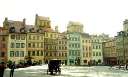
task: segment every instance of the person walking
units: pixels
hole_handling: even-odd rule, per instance
[[[15,67],[15,63],[14,61],[10,67],[11,71],[10,69],[10,77],[13,77],[14,73],[14,69],[17,67]]]
[[[4,71],[6,67],[5,68],[5,63],[3,62],[1,62],[0,67],[0,77],[3,77],[4,75]]]

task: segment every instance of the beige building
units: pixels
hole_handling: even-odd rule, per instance
[[[67,28],[67,32],[78,32],[82,33],[83,31],[83,24],[79,23],[81,22],[70,21],[68,24]]]
[[[104,64],[107,65],[116,65],[117,63],[117,58],[116,45],[116,39],[114,38],[112,39],[108,40],[110,41],[103,42],[103,54]]]
[[[15,61],[17,63],[23,61],[24,61],[24,57],[26,52],[26,39],[25,24],[25,19],[22,20],[24,21],[18,21],[8,20],[8,18],[5,18],[4,22],[3,23],[3,27],[8,34],[8,43],[7,50],[8,48],[7,52],[8,50],[7,58],[8,56],[8,61],[11,60],[11,61]]]
[[[116,40],[116,44],[117,58],[117,63],[120,64],[124,64],[128,63],[128,20],[126,19],[123,23],[123,31],[118,32],[117,35],[116,37],[115,35]]]
[[[86,33],[82,33],[81,35],[82,39],[81,41],[82,47],[82,53],[83,51],[82,60],[82,65],[89,65],[87,64],[91,61],[92,55],[91,57],[92,53],[91,40],[91,39],[90,35]]]
[[[92,42],[91,40],[92,44],[91,42],[92,46],[92,62],[91,63],[95,65],[102,64],[103,64],[103,46],[102,48],[103,42],[104,42],[108,40],[109,40],[109,36],[105,34],[100,34],[102,35],[91,35]]]

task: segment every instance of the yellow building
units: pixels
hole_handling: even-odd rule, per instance
[[[59,33],[58,40],[57,38],[58,43],[57,47],[58,45],[57,50],[57,54],[58,52],[57,57],[60,61],[61,60],[62,63],[67,64],[67,50],[68,52],[67,47],[67,37],[65,33]]]
[[[40,16],[39,17],[37,13],[35,19],[35,24],[36,28],[40,28],[45,32],[44,35],[44,48],[45,58],[44,59],[46,64],[49,60],[53,59],[57,59],[57,53],[58,55],[57,50],[57,42],[58,44],[57,40],[58,36],[58,32],[55,32],[51,27],[51,22],[49,17]]]
[[[44,40],[44,44],[45,48],[44,46],[45,50],[44,48],[45,56],[45,60],[46,64],[49,60],[53,59],[57,59],[57,45],[58,33],[56,32],[45,32]]]
[[[44,61],[44,34],[42,30],[41,29],[31,28],[30,28],[28,33],[27,31],[27,42],[26,40],[27,47],[26,52],[27,50],[26,58],[29,57],[31,57],[33,62],[35,61],[38,62],[43,63]]]
[[[35,24],[37,27],[44,28],[51,28],[51,22],[49,17],[38,16],[38,14],[36,14],[35,20]]]

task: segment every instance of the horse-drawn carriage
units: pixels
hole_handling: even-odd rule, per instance
[[[59,73],[58,74],[62,73],[61,72],[61,67],[60,69],[61,64],[61,60],[50,60],[48,64],[47,74],[49,74],[50,72],[51,75]]]

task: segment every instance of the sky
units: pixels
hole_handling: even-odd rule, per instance
[[[23,18],[26,18],[26,23],[30,25],[33,25],[35,22],[35,14],[39,14],[37,15],[42,16],[50,17],[52,25],[52,29],[53,28],[57,25],[59,27],[59,31],[62,32],[67,30],[67,25],[69,21],[76,21],[81,22],[84,26],[84,32],[91,34],[98,34],[103,33],[108,34],[111,36],[115,36],[119,31],[123,30],[123,21],[126,19],[128,19],[128,0],[0,0],[0,26],[2,26],[5,17],[8,17],[9,20],[15,20],[22,21]]]

